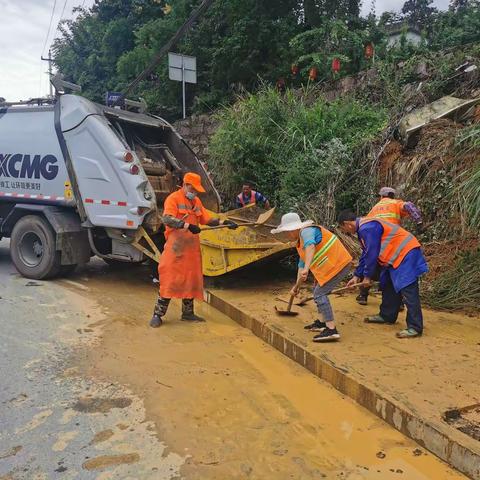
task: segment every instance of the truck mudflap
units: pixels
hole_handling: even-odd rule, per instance
[[[27,215],[35,214],[44,216],[47,220],[55,232],[56,236],[56,250],[61,252],[61,265],[71,265],[87,263],[90,259],[91,253],[86,229],[81,226],[80,216],[72,209],[46,205],[21,204],[17,204],[9,213],[2,223],[1,228],[1,234],[5,236],[10,236],[14,226],[19,219]]]

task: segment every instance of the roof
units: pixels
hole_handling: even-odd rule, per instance
[[[398,21],[385,26],[386,31],[389,36],[400,34],[404,31],[404,27],[407,30],[405,31],[417,34],[417,35],[421,36],[421,29],[417,25],[409,24],[404,21]]]

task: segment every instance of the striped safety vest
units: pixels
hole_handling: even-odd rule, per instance
[[[243,192],[239,194],[237,198],[242,206],[243,207],[250,204],[256,204],[256,192],[252,190],[251,191],[250,199],[247,201],[244,200]]]
[[[381,244],[378,261],[382,266],[389,266],[396,268],[399,266],[405,257],[412,249],[420,247],[421,245],[415,236],[400,226],[382,219],[376,218],[365,218],[360,220],[359,224],[359,228],[367,223],[375,221],[381,224],[383,228],[383,232],[381,240]]]
[[[397,225],[401,225],[401,218],[405,216],[403,209],[405,202],[398,199],[382,198],[371,210],[366,217],[369,218],[380,218]]]
[[[352,257],[336,235],[323,227],[318,225],[313,225],[321,230],[322,236],[322,240],[319,245],[315,245],[315,254],[310,269],[316,280],[320,286],[324,285],[348,265],[353,261]],[[299,241],[296,247],[301,260],[305,262],[305,252],[303,244],[304,243],[300,233]]]

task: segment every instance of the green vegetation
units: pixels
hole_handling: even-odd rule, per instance
[[[318,206],[313,212],[318,220],[322,212],[334,213],[335,207],[352,199],[344,197],[365,196],[365,178],[359,184],[357,179],[360,168],[353,153],[386,126],[386,113],[381,109],[375,109],[349,98],[328,103],[321,97],[308,104],[308,91],[300,92],[288,91],[283,95],[271,88],[265,87],[255,95],[247,94],[230,108],[219,113],[220,126],[213,138],[210,146],[212,170],[223,195],[227,201],[232,199],[244,178],[255,182],[260,190],[266,194],[283,209],[297,208],[311,201],[317,201]],[[328,220],[333,220],[330,213]]]

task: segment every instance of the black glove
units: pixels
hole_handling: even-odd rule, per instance
[[[200,227],[196,225],[192,224],[189,224],[188,229],[192,234],[199,234],[201,231]]]
[[[425,228],[422,222],[418,223],[417,222],[416,229],[418,234],[421,234],[425,232]]]
[[[223,221],[223,225],[224,225],[228,226],[229,229],[233,229],[233,230],[238,228],[238,224],[237,224],[231,220],[227,220],[229,219]]]

